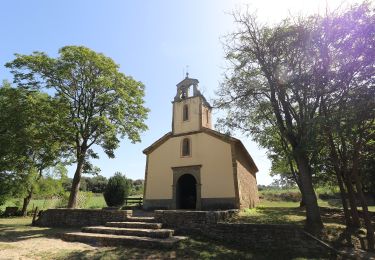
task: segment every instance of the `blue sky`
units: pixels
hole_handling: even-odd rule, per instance
[[[42,51],[56,57],[58,49],[66,45],[84,45],[96,51],[101,52],[115,60],[120,66],[121,71],[144,83],[146,87],[146,106],[151,109],[147,123],[149,130],[143,133],[141,143],[133,144],[123,139],[120,148],[116,150],[116,159],[108,159],[102,152],[100,159],[92,162],[101,169],[101,174],[108,177],[119,171],[134,179],[144,178],[145,157],[141,151],[171,129],[172,102],[176,89],[176,84],[183,79],[183,73],[188,65],[190,76],[199,80],[202,93],[210,100],[212,100],[225,72],[225,64],[221,37],[235,29],[230,12],[238,8],[243,9],[248,5],[249,10],[257,10],[260,21],[270,23],[278,21],[290,13],[305,14],[324,10],[326,1],[332,9],[342,1],[330,0],[301,1],[294,0],[274,1],[266,0],[258,1],[232,0],[136,1],[117,1],[69,0],[59,1],[41,0],[29,1],[5,0],[0,2],[0,37],[0,80],[5,79],[12,80],[11,76],[3,64],[13,59],[13,53],[29,54],[33,51]],[[258,148],[249,137],[238,135],[248,149],[260,171],[257,176],[259,184],[269,184],[272,180],[268,173],[270,165],[264,150]],[[75,172],[72,166],[69,170],[70,177]],[[214,120],[220,114],[214,111]]]

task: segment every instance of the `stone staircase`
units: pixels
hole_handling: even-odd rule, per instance
[[[147,247],[158,247],[169,248],[171,247],[180,241],[186,239],[186,237],[180,236],[174,236],[174,230],[170,229],[162,229],[162,223],[156,223],[154,217],[128,217],[126,222],[108,222],[103,226],[91,226],[82,228],[81,232],[64,233],[62,238],[67,241],[88,243],[100,246],[118,246],[123,245]]]

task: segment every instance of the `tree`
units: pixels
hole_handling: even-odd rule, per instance
[[[107,178],[101,175],[99,175],[89,178],[87,178],[87,188],[88,190],[93,192],[94,193],[103,193],[108,182]]]
[[[109,177],[108,183],[103,194],[106,202],[109,207],[116,206],[121,206],[125,203],[125,199],[129,194],[131,190],[131,180],[126,178],[126,177],[119,172],[116,172],[114,176],[110,178]]]
[[[0,206],[5,204],[8,199],[11,198],[14,192],[14,188],[12,176],[9,174],[1,173],[0,176],[0,188],[1,186],[0,193]]]
[[[31,55],[16,55],[16,59],[6,65],[14,75],[14,81],[20,86],[29,88],[54,89],[56,97],[61,98],[69,107],[69,113],[67,122],[64,126],[65,130],[69,135],[70,140],[74,143],[71,148],[75,150],[76,167],[69,199],[68,208],[75,208],[82,172],[90,157],[97,158],[97,154],[93,152],[92,146],[97,145],[103,148],[105,153],[111,158],[115,156],[114,151],[119,145],[119,138],[127,137],[133,142],[141,141],[139,133],[147,128],[144,122],[147,116],[148,109],[144,108],[144,88],[143,84],[120,72],[119,67],[113,60],[101,54],[82,46],[65,46],[59,50],[59,57],[53,58],[41,52],[35,52]]]
[[[291,166],[296,165],[301,192],[306,201],[307,219],[309,223],[309,214],[316,216],[316,199],[311,192],[313,180],[325,183],[332,183],[335,177],[340,190],[347,226],[360,227],[360,222],[357,207],[357,197],[361,205],[370,249],[374,248],[374,232],[363,191],[367,185],[363,185],[374,157],[373,147],[375,112],[374,88],[375,58],[375,48],[374,44],[375,28],[373,7],[365,1],[362,5],[355,5],[341,13],[327,13],[325,17],[318,16],[288,19],[276,26],[258,26],[254,16],[248,14],[235,16],[241,28],[228,39],[227,59],[232,63],[231,70],[219,92],[220,98],[216,104],[228,110],[228,116],[221,121],[223,125],[230,128],[239,128],[248,133],[254,134],[256,140],[263,146],[271,149],[274,165],[285,172],[286,160]]]
[[[369,249],[373,251],[375,241],[374,232],[363,191],[361,173],[367,169],[363,166],[368,159],[373,160],[374,153],[368,153],[371,149],[371,142],[375,128],[375,93],[374,89],[375,57],[374,43],[375,31],[375,17],[372,6],[365,2],[360,5],[356,5],[341,14],[331,15],[324,18],[321,23],[321,37],[317,41],[321,63],[320,72],[321,76],[321,92],[324,98],[321,99],[320,110],[325,135],[331,155],[330,161],[334,167],[342,196],[344,210],[348,225],[356,227],[360,226],[357,208],[357,196],[363,210],[364,221],[367,231]],[[350,209],[349,213],[345,194],[348,194]]]
[[[27,207],[32,197],[39,180],[41,179],[44,170],[55,165],[64,159],[64,155],[68,149],[64,133],[61,128],[62,120],[60,115],[66,112],[58,99],[54,99],[45,94],[20,88],[12,88],[9,84],[5,84],[0,90],[0,120],[5,123],[0,126],[0,156],[1,160],[0,171],[3,175],[13,176],[12,185],[16,186],[17,196],[24,196],[24,201],[21,214],[26,215]]]
[[[133,180],[132,183],[132,195],[143,195],[144,189],[144,180],[140,179],[136,179],[138,180]]]
[[[320,231],[323,226],[312,182],[312,171],[310,163],[316,134],[316,120],[320,97],[313,80],[314,60],[311,56],[315,50],[311,46],[311,36],[314,20],[300,21],[295,22],[288,20],[283,21],[280,25],[272,27],[264,26],[258,24],[254,15],[240,13],[234,16],[239,26],[238,30],[227,38],[226,57],[231,65],[229,72],[218,93],[219,97],[215,105],[228,111],[228,116],[223,121],[225,125],[242,129],[251,133],[254,129],[254,117],[263,124],[259,127],[270,127],[269,117],[263,115],[268,113],[275,119],[273,123],[277,128],[279,134],[287,143],[297,167],[301,186],[301,191],[306,207],[306,227],[313,231]],[[260,111],[265,111],[264,113],[256,114]]]

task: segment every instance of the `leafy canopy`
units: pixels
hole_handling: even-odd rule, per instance
[[[109,157],[114,157],[114,150],[119,146],[118,134],[121,138],[126,136],[133,142],[140,141],[139,131],[144,131],[147,127],[143,122],[147,116],[148,109],[143,107],[144,85],[118,71],[119,66],[110,58],[82,46],[67,46],[59,49],[59,57],[53,58],[42,52],[35,52],[31,55],[24,55],[16,54],[16,59],[6,65],[14,75],[14,80],[20,87],[44,89],[53,89],[56,96],[65,101],[69,106],[68,120],[65,129],[70,135],[71,140],[76,142],[76,147],[86,150],[94,144],[101,146]],[[97,157],[92,151],[89,156]]]

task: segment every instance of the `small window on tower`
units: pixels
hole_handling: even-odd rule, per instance
[[[188,138],[184,138],[182,142],[182,156],[190,156],[191,154],[190,139]]]
[[[206,122],[208,125],[209,121],[209,112],[207,108],[206,113]]]
[[[189,112],[188,105],[184,105],[183,108],[183,121],[185,121],[189,120]]]

